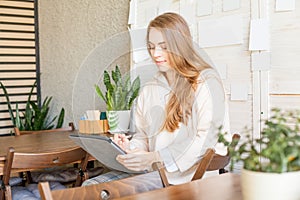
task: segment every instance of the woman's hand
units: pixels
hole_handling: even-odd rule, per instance
[[[113,136],[112,140],[125,151],[127,151],[129,148],[129,141],[128,136],[127,136],[124,134],[114,134],[114,138]]]
[[[158,152],[147,152],[142,150],[138,150],[136,149],[134,150],[127,150],[127,153],[129,154],[122,155],[118,155],[116,159],[117,159],[117,161],[130,170],[137,171],[151,170],[152,168],[152,164],[161,160]]]

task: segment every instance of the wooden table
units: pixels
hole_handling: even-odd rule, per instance
[[[200,200],[242,200],[242,196],[240,182],[240,175],[230,173],[226,173],[221,175],[198,180],[194,181],[184,184],[180,185],[172,186],[165,188],[151,191],[121,198],[118,199],[123,200],[152,200],[156,199],[159,200],[163,199],[176,200],[182,200],[184,199],[191,200],[195,199]]]
[[[156,189],[151,191],[123,197],[116,199],[125,200],[166,200],[164,199],[173,200],[238,200],[242,200],[242,197],[240,183],[240,175],[229,173],[224,174],[197,180],[181,185],[171,186],[164,188],[160,189]],[[70,188],[62,190],[58,190],[52,191],[52,196],[54,200],[66,199],[67,200],[79,200],[83,199],[94,200],[99,200],[101,191],[109,187],[104,183],[97,184],[89,185],[84,187]],[[130,187],[131,177],[124,179],[114,186],[117,187],[111,189],[115,192],[125,190],[131,191],[135,191],[135,187]],[[154,173],[148,173],[144,181],[151,181],[152,183],[156,183],[151,177]],[[143,183],[141,183],[141,187],[143,187]],[[113,184],[109,186],[112,187]]]
[[[17,152],[21,152],[30,153],[34,152],[36,153],[49,152],[63,150],[76,147],[81,148],[69,138],[69,134],[77,134],[77,131],[71,131],[69,132],[55,132],[47,133],[33,134],[17,136],[10,136],[0,137],[0,175],[4,174],[3,173],[3,168],[4,162],[6,158],[7,151],[9,147],[14,147]]]

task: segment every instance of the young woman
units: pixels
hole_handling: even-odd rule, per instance
[[[151,170],[152,164],[157,161],[163,162],[166,169],[166,173],[169,183],[174,184],[180,184],[190,181],[196,170],[196,164],[204,154],[207,148],[215,148],[218,154],[227,154],[225,149],[217,145],[218,129],[222,124],[227,131],[229,128],[229,123],[227,113],[225,96],[222,84],[217,74],[210,65],[205,62],[196,50],[187,22],[180,15],[173,13],[166,13],[157,17],[150,22],[147,31],[147,42],[148,50],[153,60],[158,68],[158,72],[154,78],[144,86],[137,100],[135,116],[136,135],[129,141],[125,135],[119,134],[114,135],[114,141],[125,150],[129,154],[117,156],[117,161],[129,169],[135,171]]]

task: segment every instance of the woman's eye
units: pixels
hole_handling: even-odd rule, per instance
[[[167,50],[167,46],[165,44],[161,44],[163,45],[160,45],[161,49],[163,50]]]
[[[155,49],[155,46],[151,44],[149,44],[148,43],[147,48],[151,50]]]

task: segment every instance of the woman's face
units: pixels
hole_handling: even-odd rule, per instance
[[[162,34],[160,31],[154,28],[150,28],[149,34],[149,38],[147,46],[150,52],[152,58],[156,64],[160,72],[165,72],[171,69],[170,63],[168,58],[168,54],[167,47]]]

